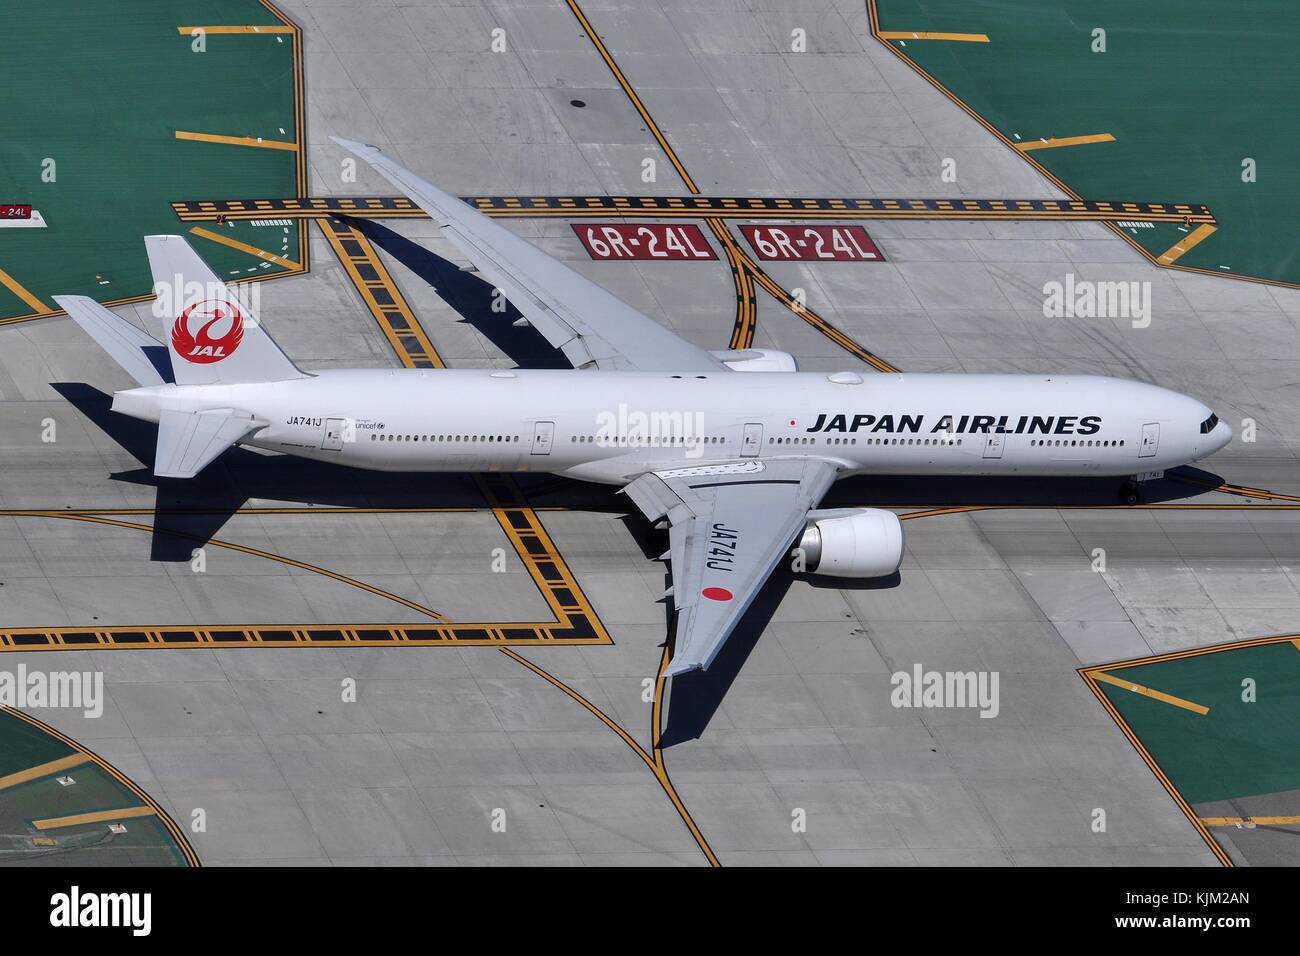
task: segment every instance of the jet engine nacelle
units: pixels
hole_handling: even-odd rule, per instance
[[[872,578],[888,576],[897,571],[903,555],[904,537],[901,522],[893,512],[879,509],[837,509],[809,512],[810,520],[797,546],[804,556],[804,571],[828,576],[852,578]]]
[[[738,350],[712,351],[712,355],[717,358],[734,371],[745,372],[797,372],[797,365],[793,356],[783,351],[768,349],[746,349]]]

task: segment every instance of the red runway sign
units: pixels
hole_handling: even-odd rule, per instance
[[[32,214],[32,205],[5,204],[0,203],[0,219],[21,220],[26,220],[31,218]]]
[[[791,225],[787,226],[741,225],[740,230],[760,259],[784,261],[884,261],[884,256],[863,227],[856,225]]]
[[[711,260],[717,258],[699,226],[694,224],[593,224],[572,224],[573,229],[593,260]]]

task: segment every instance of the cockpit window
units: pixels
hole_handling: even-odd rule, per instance
[[[1206,420],[1201,423],[1200,428],[1200,433],[1205,434],[1209,434],[1217,425],[1219,420],[1216,414],[1211,414]]]

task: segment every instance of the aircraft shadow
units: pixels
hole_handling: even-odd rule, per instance
[[[56,383],[51,386],[88,419],[142,464],[141,468],[113,474],[112,479],[156,488],[152,561],[190,561],[193,550],[208,541],[250,500],[285,501],[285,489],[293,489],[293,501],[311,505],[354,507],[483,507],[483,497],[471,475],[454,474],[374,472],[236,447],[228,450],[196,477],[189,479],[158,478],[152,474],[158,426],[111,411],[111,396],[85,383]]]
[[[372,220],[347,218],[348,223],[433,288],[457,313],[521,368],[571,369],[571,363],[532,326],[517,327],[512,324],[522,316],[513,305],[508,305],[505,312],[492,312],[493,286],[475,273],[466,271],[415,242]]]

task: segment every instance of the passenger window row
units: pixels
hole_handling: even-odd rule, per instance
[[[433,435],[411,434],[378,434],[371,432],[370,441],[400,441],[470,443],[482,442],[487,443],[510,443],[520,441],[519,436],[485,435]]]
[[[1031,447],[1125,447],[1125,440],[1039,440],[1035,439],[1030,441]]]
[[[570,443],[602,443],[606,445],[631,446],[681,446],[689,444],[719,444],[724,440],[718,436],[711,436],[695,439],[691,439],[681,436],[658,437],[653,439],[647,438],[634,438],[626,436],[620,436],[617,440],[603,439],[590,435],[571,435]]]

